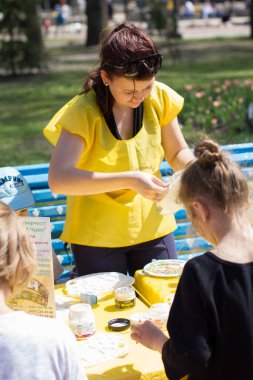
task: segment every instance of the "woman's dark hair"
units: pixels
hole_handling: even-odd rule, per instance
[[[186,168],[181,178],[180,189],[178,198],[183,204],[187,205],[199,197],[202,197],[226,213],[235,208],[240,208],[247,204],[248,200],[249,192],[246,178],[242,172],[238,164],[233,161],[224,153],[216,142],[207,138],[195,144],[194,153],[197,159]]]
[[[114,100],[110,92],[109,88],[105,86],[101,78],[101,70],[104,69],[111,80],[114,76],[124,76],[124,72],[120,69],[112,66],[119,66],[133,60],[141,60],[150,55],[158,53],[157,49],[152,39],[141,30],[134,25],[126,22],[121,24],[116,27],[102,39],[102,43],[100,51],[100,65],[92,71],[89,74],[84,83],[83,89],[83,93],[86,93],[93,89],[95,90],[98,104],[104,114],[107,115],[111,113]],[[134,76],[133,80],[146,80],[152,78],[154,75],[143,65],[141,69],[136,76]]]

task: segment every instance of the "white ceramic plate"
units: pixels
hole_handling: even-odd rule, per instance
[[[117,288],[132,285],[135,281],[133,277],[124,275],[124,274],[116,272],[102,272],[100,273],[92,274],[75,278],[66,282],[66,291],[69,296],[75,297],[79,297],[81,293],[91,293],[95,295],[99,298],[103,297],[113,291]]]
[[[146,274],[157,277],[177,277],[181,275],[185,261],[181,260],[174,260],[170,259],[172,260],[154,260],[144,266],[143,271]]]

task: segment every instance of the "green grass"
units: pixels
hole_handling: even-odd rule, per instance
[[[253,78],[253,41],[247,40],[223,40],[184,42],[178,45],[171,45],[169,48],[165,46],[160,47],[166,62],[163,65],[163,69],[159,77],[163,81],[171,83],[171,86],[182,87],[186,83],[201,85],[207,85],[213,80],[238,79],[246,79]]]
[[[51,147],[44,138],[42,132],[43,128],[58,109],[69,99],[81,90],[83,80],[89,68],[94,67],[95,60],[87,54],[96,52],[96,48],[90,49],[75,45],[71,45],[61,48],[50,49],[53,68],[62,69],[54,72],[32,76],[26,76],[15,78],[2,78],[0,84],[0,145],[1,149],[0,166],[17,165],[48,162],[52,151]],[[186,83],[202,87],[208,86],[214,80],[237,79],[241,80],[253,78],[253,41],[245,39],[216,40],[210,41],[180,41],[179,45],[162,43],[160,49],[164,58],[164,63],[157,79],[166,83],[180,93]],[[246,131],[228,138],[217,131],[215,137],[220,143],[232,143],[252,141],[253,135]],[[184,129],[184,134],[190,143],[195,139],[199,132]],[[70,61],[64,59],[68,54],[72,57]],[[83,54],[83,59],[80,60],[80,54]],[[78,61],[74,58],[79,56]]]
[[[0,166],[48,162],[51,153],[51,148],[44,138],[42,134],[43,127],[47,124],[51,117],[66,101],[80,91],[81,85],[81,75],[77,73],[61,73],[29,77],[22,77],[15,80],[6,81],[0,85],[1,92],[0,99],[0,141],[1,151]]]

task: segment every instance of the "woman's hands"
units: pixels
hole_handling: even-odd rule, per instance
[[[134,341],[138,342],[151,349],[159,352],[162,353],[162,349],[164,344],[168,339],[168,337],[155,325],[150,321],[144,321],[146,322],[136,325],[132,325],[131,328],[131,337]]]
[[[168,189],[169,185],[163,182],[155,176],[149,173],[138,171],[131,171],[107,173],[86,171],[77,168],[77,164],[85,148],[85,142],[80,136],[70,133],[63,129],[60,136],[59,141],[53,153],[50,165],[49,178],[50,189],[56,194],[77,195],[83,195],[98,194],[125,189],[130,189],[150,200],[158,202],[162,199]]]
[[[131,189],[140,194],[144,197],[153,201],[159,202],[165,195],[168,190],[169,186],[169,184],[165,183],[161,180],[155,176],[149,173],[138,171],[134,172],[130,172],[130,176],[132,179],[131,183],[132,181]]]

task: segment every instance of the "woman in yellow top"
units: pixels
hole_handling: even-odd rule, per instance
[[[118,26],[103,40],[100,53],[100,65],[89,74],[84,84],[84,92],[70,100],[53,118],[44,130],[44,135],[55,147],[50,164],[49,181],[52,192],[67,194],[67,207],[66,220],[61,239],[72,244],[78,275],[108,271],[114,271],[132,274],[153,259],[177,258],[172,234],[176,227],[174,216],[163,216],[158,213],[156,202],[160,200],[168,189],[168,185],[163,182],[159,169],[164,156],[174,171],[181,169],[194,158],[183,137],[176,117],[183,105],[183,98],[169,87],[155,80],[155,75],[161,66],[162,58],[152,40],[140,29],[131,24],[125,23]]]

